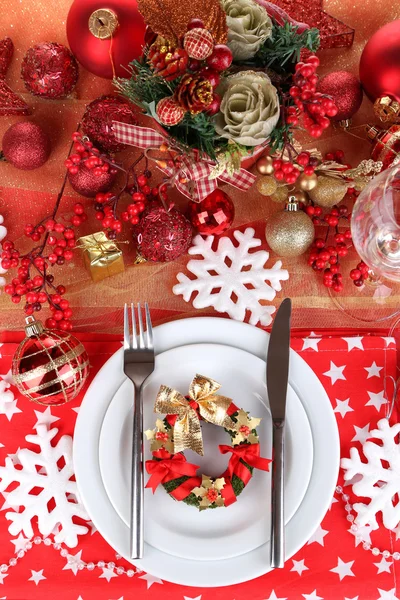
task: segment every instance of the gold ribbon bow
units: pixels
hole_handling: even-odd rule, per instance
[[[174,428],[174,453],[181,452],[189,448],[200,455],[204,455],[199,415],[207,422],[232,430],[238,429],[236,423],[228,416],[227,411],[232,402],[230,398],[215,394],[222,385],[210,378],[197,374],[190,384],[189,393],[190,400],[188,400],[177,391],[167,386],[161,386],[156,399],[154,411],[169,415],[178,415]],[[191,405],[191,401],[196,403],[198,407]]]

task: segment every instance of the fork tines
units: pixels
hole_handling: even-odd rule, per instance
[[[137,335],[136,322],[136,315],[135,306],[132,302],[130,305],[130,312],[126,302],[124,306],[124,350],[145,349],[153,350],[153,335],[149,307],[146,301],[144,305],[146,324],[146,330],[144,330],[143,323],[141,306],[139,302],[137,305],[138,331]],[[130,320],[129,318],[129,311],[130,313]],[[131,320],[131,329],[130,326],[130,322]],[[130,333],[132,330],[132,336]]]

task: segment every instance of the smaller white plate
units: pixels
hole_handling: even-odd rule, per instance
[[[234,504],[229,507],[199,512],[195,508],[173,500],[160,485],[154,496],[149,488],[145,490],[145,541],[159,550],[175,556],[193,560],[217,560],[231,558],[251,551],[269,541],[270,534],[270,473],[255,470],[251,481]],[[272,450],[272,424],[267,399],[265,380],[266,363],[252,354],[236,348],[214,344],[195,344],[172,349],[156,357],[156,369],[144,387],[144,429],[153,429],[157,417],[152,410],[160,384],[166,384],[186,394],[191,380],[197,372],[212,377],[222,384],[220,393],[232,398],[235,404],[262,420],[258,428],[261,455],[270,459]],[[111,502],[124,522],[129,526],[133,386],[127,379],[118,389],[109,406],[102,425],[99,448],[99,461],[103,482]],[[290,385],[288,389],[285,458],[285,523],[289,522],[302,501],[309,483],[313,461],[313,446],[310,426],[303,405]],[[221,475],[227,467],[229,456],[220,454],[218,444],[231,444],[228,434],[221,428],[202,422],[205,456],[201,457],[191,451],[184,452],[188,461],[200,466],[200,471],[211,476]],[[150,444],[145,441],[145,459],[151,459]]]

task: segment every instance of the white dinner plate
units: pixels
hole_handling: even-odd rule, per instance
[[[339,437],[335,417],[329,399],[316,375],[300,356],[291,350],[290,357],[289,383],[299,397],[306,412],[311,429],[314,449],[312,471],[308,487],[302,502],[285,529],[286,560],[296,553],[311,536],[328,510],[336,484],[339,466]],[[82,403],[76,425],[74,437],[74,458],[75,472],[81,498],[93,522],[101,534],[116,551],[129,561],[129,529],[116,511],[104,487],[99,462],[99,447],[102,424],[109,405],[115,395],[121,381],[123,354],[121,349],[112,356],[98,373],[91,384]],[[234,558],[223,560],[198,561],[183,559],[160,551],[149,544],[145,544],[144,559],[132,562],[144,571],[171,582],[190,586],[209,587],[225,586],[247,581],[267,573],[270,569],[269,543],[265,543],[252,551]],[[204,343],[222,344],[240,348],[266,360],[269,335],[261,329],[227,319],[202,317],[171,322],[154,328],[154,341],[157,354],[182,345]]]
[[[145,541],[159,550],[183,558],[194,560],[221,560],[247,553],[267,542],[270,536],[270,473],[255,470],[251,481],[234,504],[227,509],[199,511],[181,502],[177,502],[170,498],[161,485],[153,496],[150,489],[145,489]],[[265,362],[249,353],[232,347],[213,344],[197,344],[172,349],[157,356],[156,368],[144,388],[144,430],[153,429],[155,424],[154,403],[160,385],[165,384],[187,394],[190,382],[197,372],[211,377],[222,384],[221,393],[233,399],[235,404],[262,420],[258,428],[261,455],[270,459],[272,452],[272,424],[267,399]],[[105,488],[116,510],[128,526],[130,517],[130,495],[133,389],[131,382],[124,379],[107,410],[100,436],[100,467]],[[295,392],[289,387],[288,393],[285,456],[285,522],[289,522],[300,504],[307,489],[312,469],[313,452],[311,431],[305,411]],[[185,452],[188,461],[200,466],[201,472],[214,477],[223,474],[229,459],[218,451],[218,444],[230,444],[230,439],[224,429],[202,422],[205,456],[201,457],[190,450]],[[150,444],[145,442],[145,459],[151,459]]]

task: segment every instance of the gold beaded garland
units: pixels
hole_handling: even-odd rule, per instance
[[[267,242],[270,247],[277,255],[285,257],[295,257],[304,253],[309,247],[313,241],[315,236],[314,226],[309,216],[304,212],[299,209],[298,203],[294,196],[290,196],[284,210],[276,213],[267,221],[265,233]]]
[[[271,175],[274,171],[273,164],[272,166],[273,160],[270,156],[264,156],[260,158],[259,158],[256,163],[256,168],[259,173],[263,175]]]
[[[348,185],[343,180],[325,176],[318,176],[318,186],[309,191],[309,195],[313,202],[324,208],[330,208],[342,201],[347,192]]]
[[[257,180],[256,186],[259,193],[265,196],[270,196],[275,193],[278,187],[276,180],[270,176],[263,176]]]
[[[315,173],[311,175],[305,175],[304,173],[298,178],[297,182],[298,186],[301,190],[309,192],[317,186],[319,179]]]

